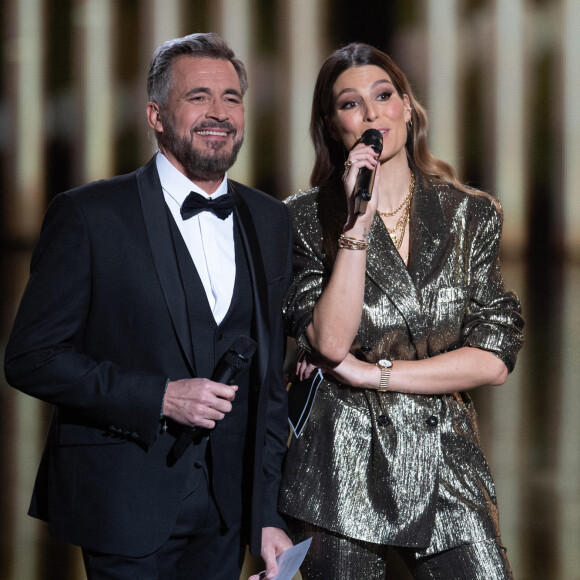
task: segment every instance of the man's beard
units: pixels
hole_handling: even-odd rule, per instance
[[[167,119],[163,119],[164,131],[158,136],[159,144],[168,150],[184,168],[189,179],[203,181],[216,181],[222,178],[230,167],[235,163],[239,151],[243,143],[244,135],[234,142],[230,153],[225,152],[220,154],[220,149],[224,149],[227,143],[221,142],[209,143],[214,155],[204,154],[194,148],[193,141],[194,131],[213,129],[227,130],[235,133],[235,128],[227,121],[222,123],[214,122],[198,126],[192,129],[189,137],[180,136],[175,132],[173,124]]]

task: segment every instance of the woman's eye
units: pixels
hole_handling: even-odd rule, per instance
[[[386,101],[387,100],[391,97],[392,93],[393,92],[387,91],[383,91],[385,92],[381,92],[378,97],[378,100],[382,100]]]
[[[348,109],[355,107],[357,103],[354,101],[345,101],[339,105],[339,109],[343,110]]]

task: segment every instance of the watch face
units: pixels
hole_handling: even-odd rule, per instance
[[[382,367],[388,368],[392,367],[392,363],[390,360],[386,359],[382,359],[378,361],[378,365]]]

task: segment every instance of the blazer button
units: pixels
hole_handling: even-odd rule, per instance
[[[426,422],[428,426],[433,427],[437,426],[438,425],[438,421],[437,417],[433,416],[431,416],[427,418]]]
[[[378,424],[383,427],[385,427],[389,425],[390,423],[390,419],[385,415],[380,415],[377,419]]]
[[[368,362],[368,361],[367,357],[372,354],[372,347],[368,345],[364,345],[359,348],[359,349],[355,354],[355,358],[364,362]]]

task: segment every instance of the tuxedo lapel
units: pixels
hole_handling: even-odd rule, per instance
[[[180,277],[178,264],[171,233],[168,214],[154,158],[149,163],[137,172],[137,181],[143,216],[150,247],[157,274],[176,334],[181,345],[183,355],[193,376],[196,374],[187,309],[186,299]]]
[[[260,379],[260,386],[266,375],[269,357],[270,331],[268,322],[268,305],[267,282],[261,250],[252,214],[237,185],[229,181],[230,193],[234,195],[235,203],[234,216],[238,226],[244,252],[246,256],[252,289],[254,313],[254,328],[257,345],[257,368]]]

